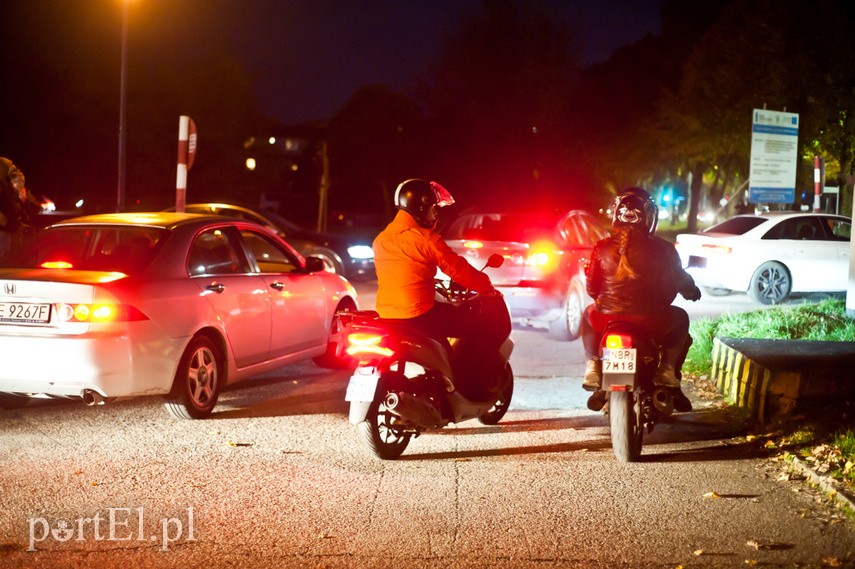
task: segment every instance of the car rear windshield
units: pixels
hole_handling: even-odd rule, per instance
[[[710,227],[702,232],[705,233],[717,233],[735,235],[741,235],[762,224],[768,221],[766,218],[758,217],[734,217],[716,225]]]
[[[5,261],[2,265],[19,268],[64,268],[69,269],[120,272],[130,275],[141,272],[148,266],[168,233],[165,229],[149,227],[96,225],[82,226],[55,226],[39,232]]]
[[[449,240],[464,239],[476,239],[488,241],[527,242],[539,237],[551,237],[555,230],[555,220],[545,217],[521,214],[513,214],[486,213],[466,215],[451,223],[443,234],[444,238]]]

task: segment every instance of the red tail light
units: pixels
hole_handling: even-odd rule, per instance
[[[388,357],[394,354],[393,350],[380,345],[384,337],[383,335],[361,332],[349,334],[347,338],[348,346],[346,350],[347,354],[362,359],[366,356],[375,356]]]
[[[56,304],[55,309],[60,322],[123,322],[149,320],[147,316],[133,306],[117,304]]]
[[[608,334],[605,339],[605,347],[613,349],[630,348],[632,347],[632,337],[628,335],[616,334]]]

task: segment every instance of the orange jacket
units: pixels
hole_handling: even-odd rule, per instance
[[[455,253],[436,232],[419,226],[409,213],[399,210],[395,218],[376,238],[373,243],[375,269],[378,282],[376,308],[381,318],[412,318],[423,314],[433,306],[435,299],[434,279],[438,268],[460,285],[481,292],[489,292],[493,288],[487,275],[475,269],[461,256]]]

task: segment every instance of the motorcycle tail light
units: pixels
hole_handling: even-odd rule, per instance
[[[380,345],[383,338],[383,335],[359,332],[349,334],[347,338],[348,346],[346,350],[347,354],[356,357],[364,358],[366,356],[370,356],[374,355],[384,357],[388,357],[394,354],[393,350]]]
[[[608,334],[605,339],[605,347],[610,349],[631,348],[632,346],[632,337],[628,335],[618,334]]]
[[[540,241],[532,244],[530,248],[525,262],[527,265],[536,267],[542,270],[550,271],[557,268],[559,261],[560,251],[555,244],[548,241]]]
[[[468,240],[463,243],[464,247],[468,249],[478,249],[483,248],[484,244],[480,241],[472,240]]]

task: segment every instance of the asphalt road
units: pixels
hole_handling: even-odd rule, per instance
[[[516,329],[513,359],[517,387],[510,411],[498,426],[486,427],[474,420],[417,438],[398,461],[378,461],[359,446],[343,401],[347,374],[322,370],[309,363],[289,366],[224,393],[210,420],[176,422],[167,416],[158,398],[140,398],[92,408],[66,403],[40,404],[0,414],[0,567],[647,567],[818,567],[855,565],[855,530],[824,499],[801,482],[790,480],[759,442],[743,435],[728,409],[700,391],[691,391],[696,410],[659,427],[646,438],[642,463],[619,465],[611,453],[606,420],[584,408],[586,394],[580,388],[583,357],[579,343],[550,341],[542,331]]]

